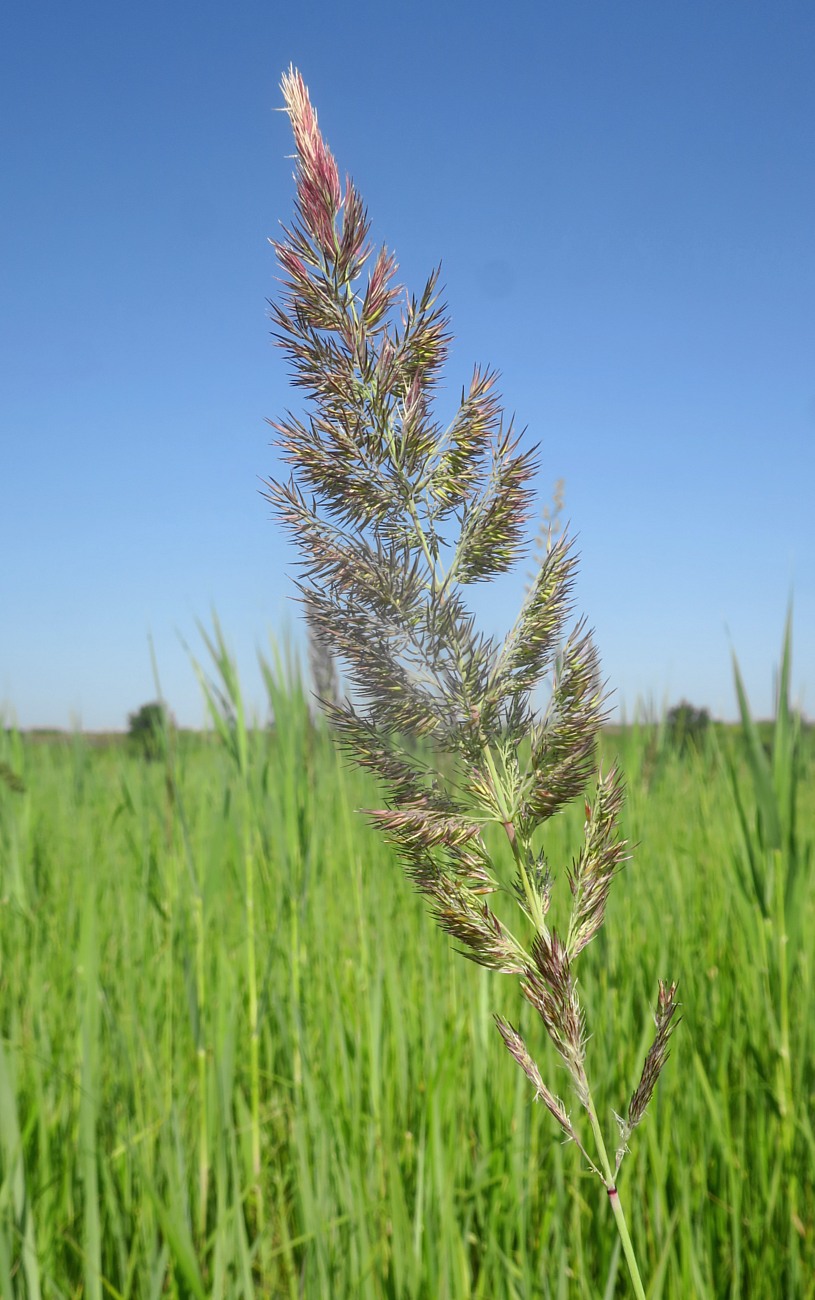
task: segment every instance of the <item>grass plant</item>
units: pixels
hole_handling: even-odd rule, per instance
[[[0,782],[0,1294],[20,1300],[87,1296],[95,1274],[104,1299],[354,1297],[376,1300],[591,1298],[626,1294],[624,1259],[605,1230],[608,1197],[567,1146],[552,1141],[551,1121],[494,1031],[493,1007],[510,1017],[516,992],[484,969],[456,960],[380,838],[352,809],[375,806],[375,778],[340,762],[300,680],[272,653],[265,658],[275,727],[247,726],[246,744],[254,859],[259,1111],[264,1232],[258,1230],[252,1131],[252,1027],[246,910],[242,777],[221,734],[175,734],[175,798],[169,800],[165,765],[131,750],[125,738],[100,746],[83,737],[43,740],[0,729],[0,756],[25,790]],[[767,1029],[779,1006],[768,922],[751,893],[731,764],[752,834],[758,806],[743,731],[714,729],[703,752],[653,751],[656,729],[643,725],[599,736],[600,761],[618,753],[628,779],[622,834],[639,845],[637,865],[609,896],[607,923],[583,956],[599,1094],[631,1090],[647,1046],[642,1018],[650,969],[681,968],[686,1016],[673,1056],[626,1167],[641,1268],[653,1300],[815,1298],[815,1158],[811,1122],[815,1092],[815,1019],[811,1014],[815,916],[810,868],[802,866],[789,973],[789,1029],[795,1122],[783,1119],[777,1102],[778,1040]],[[800,730],[795,840],[802,863],[810,862],[815,835],[812,731]],[[583,810],[572,806],[547,824],[549,854],[566,861],[582,837]],[[201,1107],[206,1106],[206,1223],[200,1228]],[[203,1092],[196,967],[204,968]],[[526,1040],[535,1032],[535,1014],[528,1004],[517,1017]],[[98,1238],[89,1207],[95,1166]]]
[[[578,993],[576,962],[603,927],[611,884],[628,855],[618,828],[624,790],[615,765],[597,778],[593,804],[586,801],[583,841],[568,870],[571,900],[562,923],[554,924],[554,879],[542,833],[546,823],[583,794],[592,771],[604,704],[594,643],[582,622],[568,632],[575,557],[565,535],[548,545],[515,625],[501,644],[477,631],[466,589],[512,570],[524,554],[536,455],[522,447],[495,394],[495,375],[477,366],[450,425],[444,430],[434,415],[434,398],[451,339],[434,272],[417,299],[396,284],[396,259],[383,247],[373,261],[367,214],[350,178],[343,188],[301,75],[292,69],[281,84],[297,147],[295,221],[275,247],[285,280],[273,313],[279,342],[308,403],[305,418],[290,413],[275,424],[279,446],[293,470],[289,482],[270,482],[269,495],[304,557],[299,589],[311,633],[346,669],[355,701],[325,702],[332,729],[348,753],[377,776],[387,805],[368,814],[395,847],[416,887],[430,899],[434,918],[471,960],[495,972],[516,976],[564,1067],[589,1134],[545,1080],[520,1031],[501,1015],[495,1018],[501,1037],[564,1135],[605,1187],[636,1296],[646,1295],[616,1183],[631,1135],[643,1119],[666,1059],[677,1020],[676,985],[660,981],[654,1016],[656,1031],[611,1151],[588,1079],[586,1015]],[[549,676],[552,694],[543,713],[534,704],[540,684]],[[503,849],[490,832],[504,831]]]

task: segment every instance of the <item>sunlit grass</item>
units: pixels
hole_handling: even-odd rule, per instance
[[[518,1017],[515,991],[453,955],[382,843],[353,810],[375,803],[367,777],[342,767],[297,682],[278,664],[266,673],[276,726],[243,730],[244,759],[219,737],[172,736],[163,760],[146,762],[123,743],[95,749],[82,739],[43,743],[0,732],[0,760],[18,781],[0,780],[0,1294],[16,1297],[434,1297],[624,1296],[627,1284],[611,1232],[594,1230],[610,1209],[573,1148],[566,1148],[494,1032],[493,1009]],[[784,911],[757,904],[748,849],[770,868],[783,856],[756,828],[762,765],[735,732],[719,732],[703,750],[678,759],[650,728],[604,736],[607,755],[619,753],[629,782],[624,831],[639,847],[609,902],[609,923],[586,956],[585,994],[594,1031],[600,1096],[631,1092],[647,1043],[651,972],[678,972],[684,1019],[673,1057],[623,1176],[633,1235],[656,1297],[815,1296],[815,1016],[811,1015],[815,929],[811,739],[799,738],[795,876]],[[580,835],[579,808],[549,825],[550,857],[564,869]],[[217,638],[207,671],[225,688]],[[537,1051],[545,1052],[531,1014],[522,1023]]]

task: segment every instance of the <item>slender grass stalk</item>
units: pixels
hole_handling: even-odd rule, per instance
[[[101,1230],[99,1210],[99,1188],[97,1154],[97,1104],[96,1087],[99,1027],[98,945],[96,912],[97,906],[95,884],[91,876],[87,881],[82,920],[81,953],[81,986],[82,990],[80,1079],[81,1091],[79,1136],[81,1151],[81,1165],[84,1196],[84,1256],[85,1294],[92,1300],[101,1300]]]
[[[7,1243],[4,1222],[0,1227],[0,1280],[4,1283],[2,1294],[14,1295],[14,1290],[11,1284],[12,1258],[19,1253],[22,1263],[21,1274],[25,1280],[26,1294],[33,1300],[41,1300],[41,1281],[37,1255],[33,1204],[26,1177],[21,1129],[15,1094],[15,1081],[13,1069],[0,1037],[0,1152],[3,1158],[0,1168],[0,1203],[11,1221],[11,1241]]]
[[[200,1240],[206,1238],[210,1180],[210,1152],[207,1023],[206,921],[203,881],[196,866],[177,778],[173,741],[170,733],[169,712],[163,697],[156,658],[151,640],[150,646],[154,680],[160,704],[153,739],[159,755],[163,760],[165,772],[165,838],[175,866],[175,843],[178,831],[181,835],[191,888],[191,907],[194,938],[194,970],[192,980],[191,1012],[195,1042],[198,1112],[198,1185],[196,1230]],[[171,925],[176,898],[175,870],[173,871],[168,897]],[[172,1050],[174,1030],[174,1014],[172,999],[170,1003],[167,1032]],[[169,955],[171,967],[173,955],[171,942]]]
[[[400,854],[409,877],[430,900],[436,920],[470,959],[487,968],[519,978],[522,995],[537,1011],[591,1127],[595,1157],[560,1099],[548,1089],[518,1030],[496,1015],[500,1036],[549,1111],[606,1187],[636,1296],[645,1295],[616,1184],[630,1136],[645,1115],[676,1025],[676,986],[660,981],[654,1041],[624,1117],[618,1116],[619,1140],[613,1168],[586,1076],[586,1028],[574,970],[579,956],[603,926],[610,885],[628,856],[618,828],[624,788],[616,768],[599,774],[593,804],[586,800],[583,843],[568,872],[572,901],[565,927],[551,922],[553,879],[541,834],[545,823],[583,794],[595,764],[596,739],[605,709],[594,642],[581,621],[567,632],[576,559],[565,534],[548,545],[515,625],[501,644],[478,632],[465,589],[510,571],[524,555],[536,460],[504,418],[492,373],[477,366],[447,429],[436,421],[434,399],[451,338],[435,272],[418,297],[407,296],[396,282],[396,259],[383,247],[365,274],[372,255],[367,212],[350,178],[343,187],[300,74],[291,68],[281,84],[296,143],[296,219],[274,246],[283,274],[283,291],[272,307],[278,338],[308,405],[305,417],[290,414],[273,424],[292,478],[268,484],[268,495],[303,555],[299,587],[311,637],[344,665],[353,699],[325,702],[339,744],[379,778],[386,805],[368,814]],[[551,698],[544,712],[536,705],[538,686],[550,676]],[[490,827],[503,831],[505,852],[494,849]]]
[[[258,1191],[260,1220],[262,1224],[262,1194],[260,1186],[261,1162],[260,1121],[260,1083],[258,1005],[258,986],[254,937],[247,945],[247,978],[250,1060],[250,1106],[252,1121],[252,1171]],[[256,929],[255,902],[255,875],[254,871],[255,847],[252,835],[247,835],[244,847],[244,869],[247,933],[254,936]]]
[[[200,890],[195,892],[192,902],[195,938],[195,1002],[197,1082],[199,1127],[198,1156],[198,1209],[197,1228],[200,1239],[206,1234],[210,1166],[209,1161],[209,1115],[207,1073],[207,1053],[205,1024],[206,1002],[205,924],[203,895]]]
[[[759,929],[766,959],[761,963],[767,977],[766,1004],[770,1010],[769,1039],[775,1053],[774,1094],[780,1131],[776,1170],[792,1166],[793,1149],[800,1130],[799,1110],[802,1104],[795,1084],[797,1045],[793,1042],[791,1020],[791,984],[803,961],[801,919],[806,914],[805,893],[812,857],[799,843],[798,826],[799,791],[805,779],[800,716],[790,706],[792,650],[792,607],[787,612],[777,685],[775,716],[767,754],[759,727],[753,718],[737,659],[733,656],[733,669],[754,808],[753,818],[735,757],[729,755],[729,772],[742,835],[742,858],[746,858],[747,870],[740,869],[738,877],[747,900],[758,907],[763,923]],[[790,1220],[790,1256],[795,1270],[799,1251],[799,1186],[795,1174],[787,1180],[786,1194]]]
[[[248,1013],[251,1135],[251,1159],[254,1207],[261,1236],[264,1225],[264,1206],[261,1179],[261,1150],[259,1008],[256,939],[257,926],[255,902],[255,866],[259,845],[253,812],[250,779],[249,734],[244,701],[236,666],[228,648],[217,616],[213,615],[213,636],[198,626],[217,676],[217,681],[210,681],[197,662],[193,660],[203,691],[208,711],[218,734],[233,763],[237,778],[246,924],[246,957]]]

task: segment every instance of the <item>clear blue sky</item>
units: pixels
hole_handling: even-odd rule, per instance
[[[416,289],[439,259],[457,340],[448,377],[452,397],[478,360],[499,368],[507,406],[542,446],[541,492],[566,479],[566,509],[583,553],[578,602],[595,628],[605,674],[629,717],[641,700],[658,709],[684,696],[720,716],[734,716],[730,648],[737,650],[756,711],[769,712],[786,606],[795,595],[794,693],[810,716],[815,707],[815,8],[806,0],[710,4],[710,0],[577,0],[573,3],[327,4],[146,0],[138,5],[10,2],[0,29],[2,342],[0,401],[0,707],[23,726],[125,727],[127,713],[154,696],[148,636],[154,641],[165,694],[181,724],[202,722],[201,696],[181,639],[200,650],[195,624],[216,607],[257,710],[262,710],[254,650],[298,623],[287,580],[292,558],[257,488],[277,467],[265,421],[296,401],[270,336],[266,299],[275,293],[275,263],[266,241],[292,213],[291,141],[277,83],[290,62],[301,68],[342,171],[350,170],[367,201],[376,237],[396,250],[405,283]],[[481,601],[491,630],[511,622],[525,584],[523,571]]]

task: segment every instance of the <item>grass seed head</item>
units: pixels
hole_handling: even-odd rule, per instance
[[[342,747],[379,779],[384,806],[368,814],[394,846],[411,880],[428,898],[436,921],[472,961],[516,977],[569,1072],[574,1091],[591,1119],[601,1158],[592,1168],[611,1186],[611,1172],[595,1115],[585,1069],[586,1030],[573,965],[603,924],[610,887],[627,854],[618,827],[624,789],[615,771],[600,777],[570,874],[571,914],[560,934],[549,924],[553,875],[534,837],[542,824],[583,794],[594,768],[597,735],[606,713],[594,639],[583,621],[570,629],[576,556],[566,534],[550,535],[515,624],[501,643],[478,631],[467,591],[510,570],[526,552],[538,452],[524,445],[502,408],[493,371],[477,365],[447,428],[435,416],[435,395],[452,337],[436,268],[419,295],[407,295],[396,282],[397,260],[383,247],[370,265],[369,220],[351,179],[343,186],[300,73],[290,68],[282,88],[296,146],[295,220],[274,245],[283,278],[279,302],[272,305],[276,334],[307,405],[302,415],[290,413],[273,424],[290,479],[268,484],[268,495],[302,555],[298,587],[314,643],[340,661],[351,698],[327,700],[327,714]],[[642,1117],[666,1058],[674,1011],[674,988],[661,985],[656,1036],[623,1127],[623,1141]],[[546,1086],[518,1031],[498,1017],[502,1039],[563,1131],[586,1154],[565,1107]],[[521,928],[514,934],[491,895],[517,902]],[[542,713],[535,692],[549,678],[550,702]],[[490,825],[503,836],[504,856],[496,848]]]

